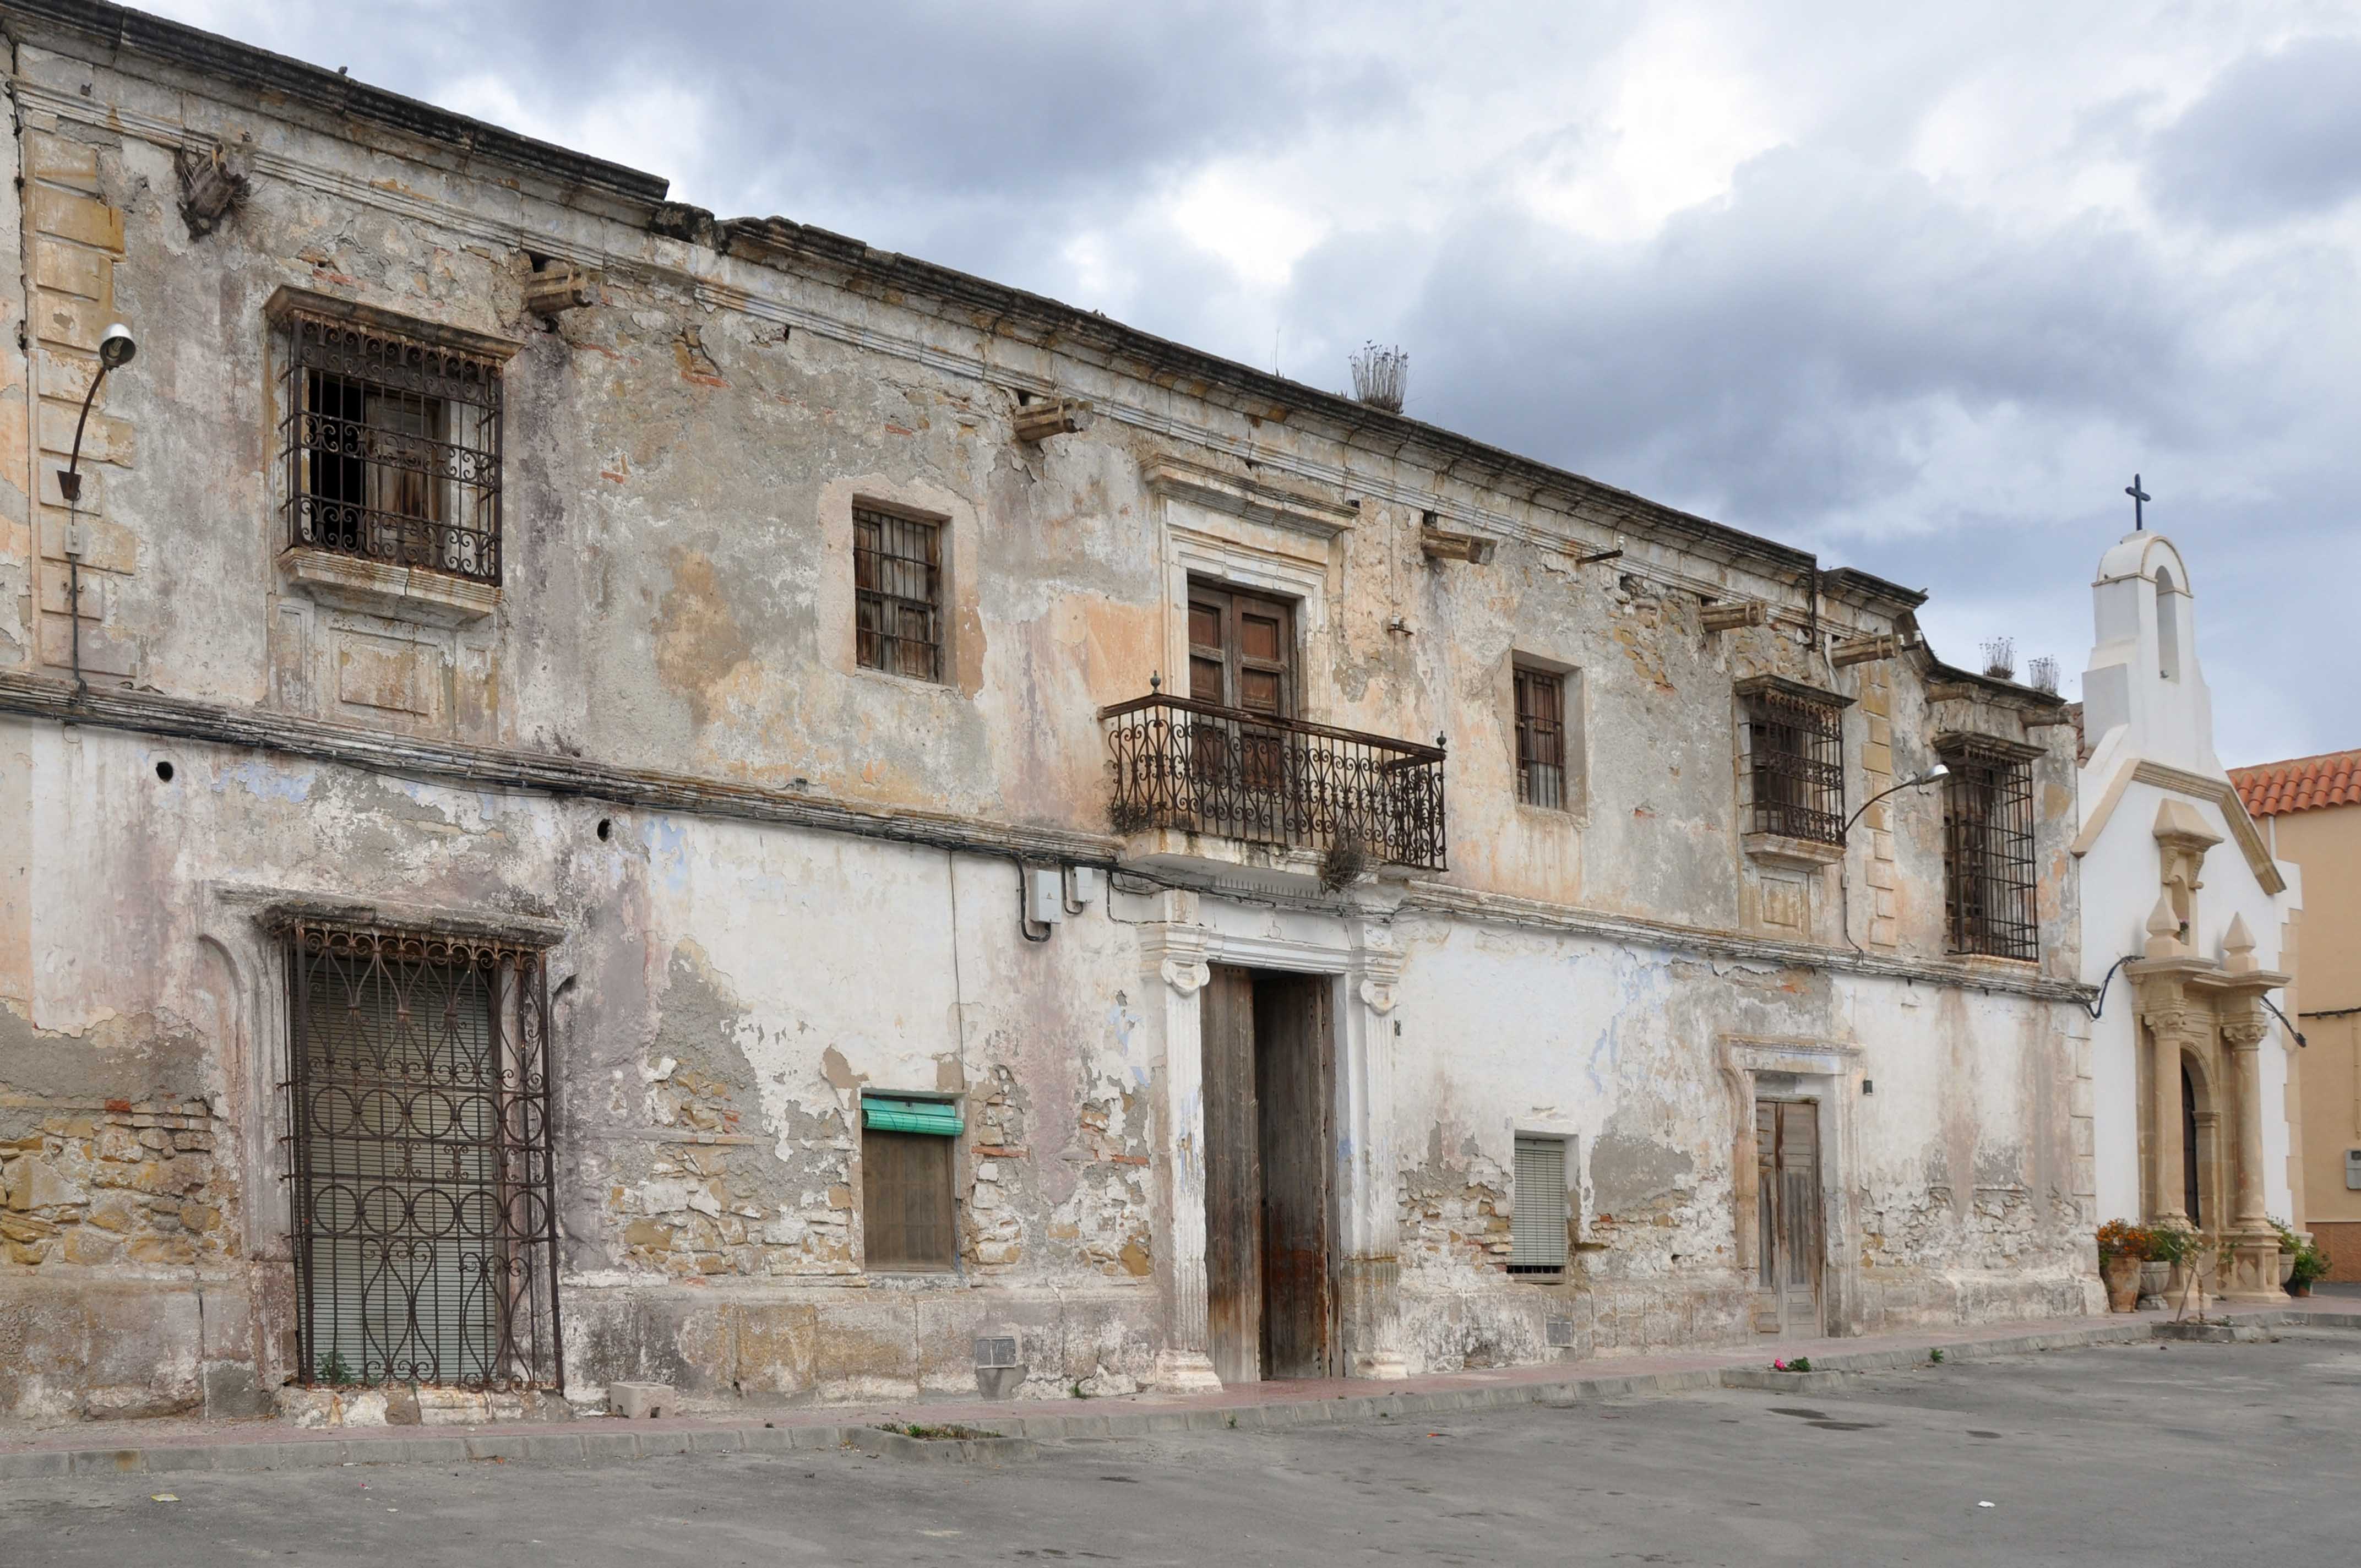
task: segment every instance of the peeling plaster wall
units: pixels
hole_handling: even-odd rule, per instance
[[[1704,525],[1598,487],[1566,510],[1401,446],[1356,444],[1337,419],[1019,331],[847,274],[720,251],[607,200],[454,160],[449,150],[12,19],[27,194],[6,210],[31,260],[32,345],[0,375],[0,665],[55,684],[71,679],[65,526],[83,526],[82,671],[95,687],[203,699],[243,713],[752,785],[968,833],[969,851],[444,782],[239,747],[21,718],[0,718],[0,1417],[256,1409],[290,1373],[293,1297],[280,1168],[284,996],[258,912],[295,894],[549,925],[569,1387],[657,1377],[706,1402],[972,1393],[975,1335],[1019,1335],[1032,1397],[1136,1387],[1173,1336],[1171,1118],[1167,995],[1140,934],[1104,899],[1035,944],[1019,933],[1014,832],[1040,828],[1105,844],[1104,707],[1185,669],[1176,533],[1302,594],[1308,717],[1450,746],[1451,870],[1329,894],[1202,895],[1229,919],[1350,948],[1389,926],[1402,958],[1396,1009],[1365,1045],[1391,1120],[1337,1160],[1377,1159],[1354,1212],[1399,1308],[1373,1329],[1412,1371],[1545,1359],[1549,1317],[1576,1324],[1576,1354],[1751,1335],[1730,1038],[1806,1041],[1852,1056],[1833,1261],[1845,1330],[2044,1311],[2083,1300],[2088,1068],[2070,1003],[2028,992],[2077,973],[2072,757],[2061,739],[2040,757],[2042,960],[1979,970],[1945,958],[1938,816],[1923,795],[1870,808],[1843,865],[1796,871],[1743,850],[1734,681],[1774,674],[1841,695],[1851,800],[1923,768],[1938,729],[1981,727],[2025,741],[2021,703],[1933,695],[1925,652],[1835,670],[1808,634],[1907,634],[1906,597],[1828,589],[1773,546],[1690,545]],[[458,628],[328,603],[281,574],[280,400],[264,306],[291,287],[505,340],[504,581],[491,614]],[[961,1094],[959,1275],[895,1280],[862,1271],[858,1098],[863,1087]],[[850,539],[856,499],[943,520],[948,639],[939,685],[856,668]],[[1501,1269],[1517,1129],[1573,1135],[1587,1253],[1561,1285],[1512,1282]],[[1517,805],[1510,680],[1519,658],[1568,673],[1570,810]],[[80,398],[107,315],[137,323],[142,355],[100,395],[78,514],[55,493],[59,411]],[[249,197],[199,240],[176,210],[180,141],[225,147],[254,170]],[[598,302],[544,323],[522,311],[522,284],[540,254],[596,259]],[[1100,406],[1084,433],[1016,442],[1017,389],[1051,387]],[[1489,565],[1429,561],[1423,511],[1498,534]],[[1708,632],[1707,603],[1773,606],[1765,623]],[[1185,927],[1195,895],[1134,890]]]

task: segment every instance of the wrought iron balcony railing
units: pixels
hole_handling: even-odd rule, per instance
[[[1445,867],[1444,749],[1158,694],[1104,708],[1100,718],[1108,723],[1113,782],[1110,821],[1121,832],[1168,828],[1293,850],[1359,851],[1375,862],[1438,870]]]

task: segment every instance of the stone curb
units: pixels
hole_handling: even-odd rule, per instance
[[[349,1441],[222,1442],[150,1447],[0,1453],[0,1481],[100,1475],[250,1472],[363,1464],[432,1464],[502,1461],[612,1461],[710,1453],[784,1453],[860,1445],[863,1434],[883,1435],[867,1420],[825,1425],[716,1425],[682,1430],[551,1432],[481,1431],[446,1436]],[[1261,1431],[1446,1415],[1539,1405],[1554,1409],[1613,1398],[1660,1396],[1721,1387],[1763,1387],[1763,1368],[1728,1366],[1622,1375],[1571,1376],[1563,1379],[1423,1393],[1381,1394],[1202,1409],[996,1418],[966,1423],[1001,1438],[1038,1441],[1224,1430]],[[1948,1365],[2043,1352],[2153,1341],[2161,1324],[2135,1321],[1941,1345]],[[1809,1378],[1927,1366],[1927,1345],[1813,1355],[1814,1372],[1786,1376]],[[2239,1315],[2241,1324],[2361,1328],[2361,1313],[2266,1310]],[[1843,1387],[1812,1382],[1812,1391]]]

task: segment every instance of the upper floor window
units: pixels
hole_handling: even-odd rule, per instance
[[[1567,806],[1565,683],[1563,674],[1519,664],[1513,670],[1518,801],[1524,804],[1555,809]]]
[[[418,567],[495,584],[501,576],[500,525],[502,368],[500,357],[438,343],[427,325],[413,338],[370,323],[296,309],[278,320],[279,350],[285,379],[280,414],[289,543],[407,567]]]
[[[1188,696],[1196,700],[1285,718],[1295,714],[1293,609],[1290,601],[1192,581],[1189,589],[1190,683]]]
[[[1832,844],[1841,843],[1846,825],[1841,711],[1845,699],[1792,683],[1763,677],[1741,688],[1746,709],[1748,831]]]
[[[858,665],[932,683],[943,679],[942,523],[856,504],[853,509],[853,539]]]
[[[1948,944],[1951,952],[2034,960],[2039,956],[2031,762],[2001,748],[1968,741],[1942,749],[1949,773],[1942,785]]]

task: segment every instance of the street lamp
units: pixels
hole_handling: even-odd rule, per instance
[[[1947,764],[1938,761],[1918,774],[1894,785],[1863,802],[1849,817],[1840,835],[1840,839],[1849,839],[1850,830],[1869,807],[1888,797],[1901,792],[1938,783],[1949,775]],[[1847,942],[1865,958],[1865,951],[1852,936],[1850,926],[1850,875],[1839,871],[1840,913]]]
[[[1851,828],[1868,808],[1891,795],[1909,789],[1925,786],[1938,782],[1949,775],[1947,764],[1937,762],[1922,773],[1887,789],[1865,801],[1849,817],[1840,837],[1848,838]]]
[[[107,326],[97,346],[99,367],[87,390],[77,422],[68,466],[58,475],[60,492],[71,509],[66,554],[69,564],[69,615],[72,651],[71,657],[77,701],[86,697],[86,685],[82,674],[79,657],[80,633],[79,561],[82,552],[78,521],[74,520],[82,480],[78,470],[80,449],[86,424],[97,390],[109,372],[130,363],[138,348],[130,329],[119,322]]]

